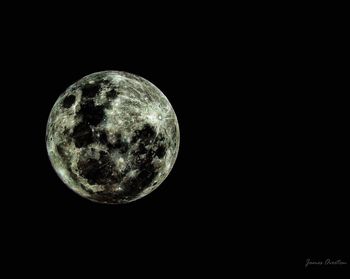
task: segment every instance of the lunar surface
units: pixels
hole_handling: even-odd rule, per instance
[[[68,187],[81,196],[98,203],[116,204],[127,203],[138,199],[150,193],[162,183],[172,169],[178,153],[180,139],[178,122],[173,108],[163,93],[155,86],[143,78],[126,72],[110,71],[104,71],[91,74],[84,77],[69,87],[58,99],[54,105],[49,116],[46,133],[46,142],[48,154],[52,165],[60,178]]]

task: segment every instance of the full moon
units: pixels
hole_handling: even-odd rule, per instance
[[[67,88],[65,92],[59,96],[50,113],[47,124],[46,133],[46,145],[49,158],[54,169],[62,181],[73,191],[83,197],[99,203],[116,204],[128,203],[144,197],[158,187],[165,179],[170,172],[174,164],[178,153],[180,140],[179,127],[176,115],[170,103],[163,93],[152,83],[141,77],[129,73],[117,71],[104,71],[87,75]]]

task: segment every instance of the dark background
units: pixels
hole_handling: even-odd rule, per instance
[[[342,30],[344,18],[336,12],[316,12],[312,9],[289,14],[284,9],[274,12],[273,7],[241,7],[170,5],[141,6],[135,3],[129,6],[104,4],[71,7],[57,5],[24,7],[3,24],[3,67],[6,71],[3,98],[5,153],[4,188],[10,192],[3,197],[4,242],[11,246],[6,255],[10,263],[20,263],[29,271],[44,273],[44,266],[54,273],[68,270],[117,276],[124,274],[160,275],[164,277],[213,275],[217,278],[243,270],[304,271],[305,260],[348,259],[347,197],[348,113],[345,38]],[[127,71],[148,79],[165,93],[177,113],[181,136],[180,151],[174,168],[162,186],[148,196],[136,202],[119,206],[101,205],[82,199],[62,184],[49,163],[45,143],[45,126],[50,111],[57,98],[68,86],[87,74],[107,69]],[[321,270],[345,271],[345,267],[326,267]]]

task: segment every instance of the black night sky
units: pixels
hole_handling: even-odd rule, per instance
[[[159,5],[154,7],[115,7],[97,5],[93,7],[40,7],[34,12],[16,15],[17,20],[3,27],[3,69],[6,73],[3,82],[2,100],[4,152],[2,219],[3,241],[12,244],[6,255],[10,264],[19,263],[28,272],[44,274],[94,272],[102,279],[106,275],[119,277],[125,274],[168,277],[200,277],[206,275],[221,278],[233,275],[240,270],[305,270],[305,259],[323,260],[328,259],[347,261],[349,230],[346,226],[349,208],[346,189],[349,185],[346,164],[348,156],[348,108],[345,96],[347,91],[344,61],[344,40],[340,30],[332,28],[326,19],[310,20],[308,14],[301,14],[298,20],[274,14],[276,18],[266,17],[250,8],[241,12],[224,8]],[[70,85],[85,75],[102,70],[122,70],[142,76],[162,90],[170,101],[179,119],[181,140],[178,158],[172,171],[164,183],[153,193],[136,202],[119,206],[110,206],[93,203],[78,196],[62,183],[50,165],[45,146],[45,128],[49,113],[58,96]],[[323,270],[346,271],[348,267],[332,266]]]

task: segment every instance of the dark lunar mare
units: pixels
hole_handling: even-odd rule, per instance
[[[99,93],[100,89],[100,85],[99,83],[95,83],[91,84],[87,83],[83,86],[82,87],[82,98],[94,98]]]
[[[100,159],[81,156],[77,165],[79,173],[82,177],[86,178],[90,185],[105,185],[104,192],[93,193],[91,190],[89,192],[95,200],[100,201],[119,202],[124,198],[131,198],[136,197],[144,188],[148,187],[159,172],[152,162],[155,157],[162,158],[166,155],[166,145],[164,142],[164,136],[156,133],[155,129],[150,124],[146,124],[140,129],[135,131],[132,137],[130,145],[122,139],[120,134],[115,135],[115,142],[110,142],[105,131],[100,129],[98,133],[93,131],[92,127],[96,126],[102,121],[105,116],[104,108],[114,99],[118,97],[118,93],[114,88],[106,92],[107,99],[107,103],[103,105],[95,105],[93,100],[100,92],[101,87],[99,83],[91,84],[87,83],[82,86],[82,95],[80,107],[76,114],[77,121],[81,120],[74,128],[71,136],[77,148],[85,147],[96,141],[108,148],[108,152],[100,151]],[[122,172],[116,173],[115,164],[111,159],[110,155],[113,151],[117,151],[122,154],[126,153],[131,147],[135,150],[132,152],[133,160],[129,168]],[[107,189],[112,185],[121,182],[122,180],[131,169],[139,169],[137,176],[124,179],[122,196]],[[75,102],[75,96],[67,96],[63,101],[63,107],[68,108]],[[154,149],[146,149],[149,145],[157,147]],[[103,81],[106,85],[109,81]],[[83,187],[86,191],[88,188]]]
[[[94,141],[94,134],[91,127],[96,126],[102,121],[105,115],[104,108],[102,105],[95,105],[93,100],[90,99],[97,96],[96,95],[100,93],[100,84],[90,84],[86,83],[86,84],[82,86],[82,96],[80,108],[77,112],[76,116],[77,122],[81,117],[81,122],[76,126],[75,126],[71,135],[77,148],[81,148],[86,146],[90,144]]]
[[[155,156],[161,157],[164,156],[166,148],[163,142],[164,138],[162,135],[156,136],[156,132],[152,126],[147,124],[139,130],[135,131],[131,145],[135,147],[132,153],[133,157],[130,168],[117,174],[113,174],[113,170],[115,170],[115,165],[108,154],[116,150],[121,153],[126,152],[130,147],[127,143],[122,141],[120,133],[117,135],[114,143],[109,142],[105,131],[100,131],[99,140],[101,144],[105,145],[108,149],[108,153],[101,151],[99,160],[91,158],[81,158],[78,163],[78,168],[81,175],[86,178],[91,185],[96,184],[104,185],[107,189],[110,185],[121,182],[124,177],[122,197],[130,199],[135,197],[144,189],[149,186],[158,173],[157,169],[152,162]],[[138,169],[139,173],[134,177],[126,178],[126,174],[132,169]],[[107,196],[104,194],[102,198],[99,193],[95,193],[94,198],[97,200],[105,200]],[[120,193],[118,197],[111,193],[107,195],[112,199],[120,199]],[[157,147],[155,151],[151,149],[147,150],[146,146],[150,144]]]
[[[106,97],[110,100],[111,100],[117,97],[118,93],[115,89],[112,89],[106,92]]]
[[[66,97],[65,97],[63,101],[62,106],[65,108],[69,108],[74,104],[76,99],[74,95],[70,95]]]
[[[73,139],[76,147],[79,148],[86,146],[92,143],[93,143],[93,133],[88,123],[84,122],[81,122],[75,126],[71,135],[71,136]]]
[[[63,145],[62,144],[58,144],[56,147],[57,152],[61,158],[63,163],[68,171],[71,177],[75,180],[77,180],[78,179],[76,174],[73,171],[71,167],[69,162],[69,158],[67,156],[65,152],[65,149]],[[85,186],[84,189],[86,188]],[[85,189],[88,190],[90,189]]]
[[[134,197],[141,191],[148,186],[149,186],[158,173],[157,169],[152,162],[155,157],[162,158],[165,154],[165,145],[161,142],[164,141],[164,137],[161,135],[156,136],[156,132],[154,128],[149,124],[145,124],[140,130],[135,131],[131,143],[138,146],[132,153],[134,160],[132,163],[135,168],[139,169],[139,173],[136,177],[130,178],[125,182],[124,194],[130,197]],[[150,144],[153,146],[157,146],[156,152],[151,149],[147,150],[146,146]]]
[[[99,160],[91,158],[83,159],[81,158],[78,163],[78,168],[80,172],[81,176],[82,176],[88,180],[89,184],[94,185],[92,184],[108,185],[116,182],[120,182],[120,177],[113,174],[113,172],[115,165],[110,159],[107,153],[101,152],[103,154]]]
[[[83,121],[85,121],[92,126],[97,126],[103,119],[105,115],[103,106],[99,105],[96,106],[92,100],[87,100],[81,104],[81,107],[77,114],[77,115],[82,117]]]

